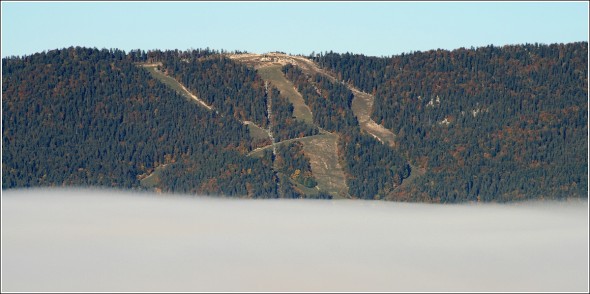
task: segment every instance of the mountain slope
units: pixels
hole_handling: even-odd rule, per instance
[[[209,50],[129,52],[83,48],[71,48],[2,60],[2,189],[38,186],[101,186],[259,198],[352,198],[434,202],[509,201],[531,198],[587,197],[588,50],[586,42],[566,44],[487,47],[475,49],[435,50],[382,58],[359,55],[327,53],[308,58],[277,53],[261,54],[228,54]]]
[[[2,188],[41,186],[81,186],[92,185],[127,188],[141,188],[140,180],[150,174],[159,166],[168,166],[156,185],[161,191],[215,193],[256,197],[276,197],[276,180],[262,161],[249,158],[245,155],[252,147],[248,129],[232,117],[221,116],[176,93],[129,60],[124,52],[81,48],[70,48],[21,58],[3,59],[2,88]],[[207,166],[207,169],[194,170],[194,166]],[[213,180],[218,185],[208,185]],[[174,177],[180,173],[185,177]]]
[[[558,198],[574,196],[587,197],[587,175],[588,48],[588,42],[544,45],[533,44],[499,47],[489,46],[476,49],[434,50],[384,58],[377,58],[360,55],[329,53],[315,56],[314,60],[347,82],[375,95],[371,118],[395,132],[398,149],[410,160],[426,170],[426,174],[402,191],[389,195],[389,199],[399,200],[449,202],[472,200],[490,201],[535,198]]]

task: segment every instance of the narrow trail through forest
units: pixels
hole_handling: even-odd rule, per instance
[[[313,61],[301,56],[293,56],[279,53],[259,54],[249,54],[228,55],[230,58],[252,65],[261,72],[263,78],[273,80],[277,82],[278,75],[268,73],[272,67],[280,68],[282,65],[291,64],[299,67],[305,72],[309,74],[319,74],[329,79],[335,83],[341,83],[353,92],[354,97],[352,103],[352,108],[353,112],[360,124],[361,128],[376,138],[383,143],[395,147],[395,134],[388,129],[377,123],[371,118],[371,112],[374,101],[374,96],[368,93],[366,93],[351,85],[338,80],[335,75],[321,68]],[[282,79],[286,79],[283,74]],[[279,84],[284,83],[280,80]]]
[[[200,105],[204,107],[210,111],[216,111],[213,106],[209,105],[204,101],[197,96],[192,93],[181,83],[172,77],[161,71],[156,68],[162,65],[162,63],[144,63],[139,65],[143,67],[151,73],[155,78],[159,80],[172,89],[176,91],[185,97],[189,98],[195,101]],[[267,131],[256,124],[250,121],[241,121],[243,125],[247,125],[250,129],[251,133],[258,134],[262,133],[267,134],[269,133]]]
[[[158,62],[159,63],[140,63],[138,65],[144,68],[155,78],[186,98],[191,99],[197,102],[197,104],[205,108],[210,111],[214,111],[218,112],[213,106],[209,105],[192,93],[181,83],[172,77],[163,72],[158,70],[158,66],[162,66],[162,63]],[[253,139],[259,139],[268,136],[274,141],[269,130],[266,130],[257,125],[253,122],[249,121],[241,121],[241,123],[248,126]],[[145,176],[141,181],[143,186],[151,186],[159,181],[159,173],[168,165],[162,165],[155,168],[150,174]]]
[[[297,62],[293,65],[297,65],[305,71],[306,70],[310,73],[316,73],[324,76],[328,78],[333,82],[343,84],[352,92],[354,96],[351,107],[354,114],[359,122],[361,128],[381,142],[388,145],[392,148],[395,148],[396,144],[396,136],[393,132],[379,124],[378,124],[371,118],[371,114],[373,107],[375,97],[368,93],[362,91],[350,84],[340,81],[331,73],[319,67],[315,62],[300,56],[290,56],[290,60]],[[400,186],[396,188],[396,190],[406,187],[417,178],[425,174],[426,170],[418,167],[410,163],[411,172],[409,177],[404,180]]]
[[[304,152],[310,161],[311,171],[318,183],[318,188],[322,191],[330,194],[335,198],[350,198],[343,168],[338,157],[338,135],[325,130],[313,123],[312,111],[306,103],[291,81],[285,77],[281,70],[282,64],[291,63],[303,67],[307,70],[313,66],[313,63],[307,63],[293,56],[279,55],[283,58],[287,58],[287,61],[271,57],[267,57],[257,54],[240,54],[238,55],[229,55],[229,58],[246,64],[255,68],[263,79],[279,89],[282,97],[289,100],[294,106],[294,114],[295,118],[318,127],[320,131],[320,135],[309,136],[276,142],[273,147],[280,144],[298,141],[303,143]],[[272,146],[264,146],[250,152],[249,156],[258,156],[261,151],[270,147]]]
[[[273,157],[276,157],[276,141],[274,136],[273,135],[273,130],[272,125],[273,127],[272,112],[272,100],[270,96],[269,94],[268,96],[268,81],[265,81],[265,91],[267,99],[266,98],[267,112],[268,127],[267,130],[268,136],[271,140],[271,144],[273,151]]]
[[[303,68],[307,68],[310,71],[325,76],[335,83],[339,83],[345,86],[353,93],[354,97],[352,103],[352,109],[354,114],[359,122],[361,128],[373,136],[379,141],[392,147],[395,147],[395,134],[388,129],[377,123],[371,118],[371,113],[374,101],[374,96],[370,94],[363,92],[350,84],[340,81],[332,74],[318,66],[312,61],[302,57],[295,57],[293,58],[301,63],[299,64],[304,64]]]
[[[304,141],[314,137],[325,137],[328,135],[324,134],[320,134],[318,135],[308,136],[290,139],[284,140],[277,142],[275,142],[272,144],[261,147],[259,147],[253,150],[248,153],[248,156],[257,156],[261,155],[263,151],[268,149],[271,148],[275,148],[280,145],[298,141]]]
[[[148,63],[140,65],[149,71],[152,75],[184,96],[190,98],[194,100],[204,107],[211,111],[213,110],[213,107],[193,94],[183,85],[175,79],[169,76],[156,68],[162,64],[160,63]]]
[[[282,65],[293,64],[309,74],[319,74],[329,79],[333,82],[343,84],[353,93],[352,110],[362,129],[384,144],[394,148],[396,137],[394,133],[374,121],[370,116],[374,101],[374,96],[361,91],[353,86],[338,80],[333,74],[321,68],[313,61],[301,56],[293,56],[277,53],[267,54],[231,54],[227,57],[254,67],[265,82],[267,92],[269,83],[278,88],[282,96],[294,105],[294,115],[296,119],[315,125],[312,118],[312,111],[296,88],[284,75],[281,70]],[[272,115],[270,99],[267,99],[267,109],[269,124],[268,128],[264,129],[249,121],[241,122],[254,129],[252,133],[260,134],[264,133],[272,140],[271,144],[251,151],[247,156],[259,156],[265,149],[272,148],[276,156],[276,146],[286,143],[298,141],[303,143],[305,154],[309,157],[312,171],[318,183],[318,188],[330,194],[336,198],[349,198],[345,175],[337,154],[338,135],[321,129],[319,135],[297,138],[276,142],[273,136],[271,119]],[[162,63],[140,64],[145,68],[155,77],[184,96],[194,100],[202,106],[211,111],[216,110],[193,94],[183,85],[175,79],[160,71],[156,67]],[[424,172],[411,164],[412,174],[400,187],[412,181]]]
[[[230,58],[252,65],[260,71],[264,78],[271,79],[277,75],[268,74],[272,67],[279,68],[287,64],[291,64],[297,66],[308,74],[319,74],[329,79],[333,82],[342,84],[348,88],[354,95],[351,108],[359,123],[361,128],[382,143],[394,148],[396,147],[396,136],[392,131],[377,123],[371,118],[371,114],[374,102],[374,96],[368,93],[362,91],[350,84],[339,81],[333,73],[321,68],[313,61],[301,56],[293,56],[279,53],[257,54],[247,54],[229,55]],[[424,174],[426,171],[410,163],[411,174],[397,189],[405,187],[417,178]],[[320,166],[315,166],[319,171]]]

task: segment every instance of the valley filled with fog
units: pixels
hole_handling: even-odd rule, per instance
[[[442,205],[350,200],[242,200],[206,197],[175,196],[86,189],[2,190],[2,291],[171,291],[520,291],[588,291],[588,200],[557,202],[540,201],[505,204],[475,204]]]

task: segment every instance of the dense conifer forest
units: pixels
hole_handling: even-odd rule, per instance
[[[162,165],[164,172],[156,187],[166,191],[212,193],[237,195],[276,197],[275,180],[261,161],[246,157],[245,153],[251,150],[248,128],[231,116],[223,116],[207,110],[179,95],[156,80],[145,70],[135,64],[141,58],[118,50],[101,50],[82,48],[70,48],[19,58],[3,59],[2,106],[2,188],[41,186],[84,186],[91,185],[124,188],[141,188],[140,180]]]
[[[282,67],[283,75],[297,90],[311,111],[313,124],[294,118],[294,105],[273,85],[263,80],[254,66],[228,57],[241,53],[203,49],[183,51],[175,50],[129,51],[72,47],[25,56],[2,58],[2,189],[42,186],[95,186],[259,198],[331,198],[335,196],[321,190],[306,148],[306,137],[337,136],[337,159],[344,172],[348,193],[352,198],[434,202],[501,201],[547,198],[588,197],[588,42],[546,45],[532,44],[420,52],[384,57],[371,57],[358,54],[325,52],[307,57],[330,75],[314,73],[289,63]],[[370,118],[395,134],[395,146],[384,144],[361,128],[352,107],[355,97],[351,86],[375,96]],[[146,63],[153,66],[212,107],[208,109],[157,79],[145,67]],[[267,147],[257,157],[251,154],[257,147]],[[246,122],[252,122],[260,131],[255,135]],[[268,148],[272,142],[266,131],[274,136],[275,148]]]
[[[435,50],[405,54],[388,58],[367,57],[362,55],[329,53],[313,56],[314,60],[344,81],[375,95],[372,118],[397,134],[399,150],[409,160],[426,169],[427,173],[402,193],[396,193],[394,199],[449,202],[469,200],[509,200],[531,198],[557,198],[587,194],[588,135],[588,42],[546,45],[532,44],[499,47],[489,46],[475,49]]]
[[[179,52],[175,54],[151,54],[153,61],[162,61],[163,70],[174,77],[200,98],[217,109],[222,113],[243,121],[251,121],[262,127],[266,127],[268,123],[266,111],[265,86],[261,78],[257,75],[255,70],[231,60],[215,51],[195,51],[191,54]]]
[[[340,135],[339,148],[340,155],[343,159],[349,188],[349,194],[357,198],[380,199],[392,192],[395,187],[401,185],[402,181],[410,175],[409,165],[396,151],[378,141],[369,135],[361,132],[358,122],[351,109],[352,102],[354,95],[348,88],[339,83],[334,83],[322,75],[307,76],[300,69],[287,64],[283,69],[287,78],[292,80],[310,107],[314,110],[313,115],[314,121],[327,130],[336,132]]]

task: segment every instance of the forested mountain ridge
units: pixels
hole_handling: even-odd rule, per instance
[[[152,77],[150,73],[135,63],[141,58],[118,50],[100,50],[84,48],[71,48],[14,59],[3,59],[2,106],[2,188],[41,186],[85,186],[89,185],[141,189],[141,180],[158,168],[166,166],[154,187],[164,191],[225,194],[230,195],[238,194],[253,197],[276,197],[276,179],[263,162],[250,159],[244,155],[252,148],[248,128],[231,116],[223,116],[210,111],[187,99]]]
[[[371,117],[397,134],[399,151],[411,161],[426,169],[427,173],[407,189],[391,196],[391,199],[444,202],[471,200],[508,200],[545,197],[587,196],[588,132],[588,42],[545,45],[532,44],[498,47],[490,46],[474,49],[434,50],[384,58],[374,58],[361,55],[328,53],[314,56],[314,60],[346,82],[376,95]]]
[[[100,186],[259,198],[324,198],[343,197],[405,201],[449,202],[472,201],[508,201],[535,198],[587,197],[587,167],[588,53],[586,41],[572,44],[526,45],[420,52],[380,58],[349,54],[324,53],[307,57],[275,53],[263,55],[206,50],[177,51],[103,50],[76,47],[2,60],[2,189],[39,186]],[[262,75],[260,69],[269,66],[281,66],[280,78],[269,79],[269,70]],[[274,85],[279,80],[290,84],[304,101],[292,100],[286,84]],[[182,95],[179,86],[212,107],[206,107]],[[298,119],[294,113],[294,109],[311,109],[310,119]],[[157,66],[160,77],[150,74],[145,65]],[[270,147],[250,155],[255,147]]]

